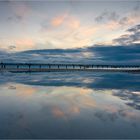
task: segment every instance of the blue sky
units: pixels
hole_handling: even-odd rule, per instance
[[[130,45],[136,43],[140,43],[139,22],[140,24],[140,1],[131,0],[124,1],[118,0],[100,1],[79,1],[81,0],[75,1],[73,0],[63,1],[13,1],[0,1],[0,20],[1,18],[0,27],[0,48],[9,52],[12,51],[19,51],[42,49],[57,49],[55,48],[64,49],[69,49],[84,48],[98,44],[113,46],[116,45]],[[137,31],[130,31],[131,28],[137,28]]]

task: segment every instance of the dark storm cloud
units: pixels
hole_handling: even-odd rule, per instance
[[[133,27],[128,29],[126,34],[123,35],[118,38],[113,40],[115,44],[116,43],[122,45],[126,45],[135,44],[135,42],[140,41],[140,24],[138,25],[137,25]]]
[[[110,64],[118,63],[133,64],[139,64],[140,62],[140,48],[138,44],[137,45],[133,45],[125,47],[126,46],[100,46],[94,45],[86,48],[66,49],[52,49],[36,50],[32,50],[20,52],[12,53],[7,53],[1,52],[0,59],[5,62],[20,62],[18,61],[25,62],[34,62],[53,63],[86,63],[97,64],[101,63],[101,64],[105,63]],[[15,47],[16,46],[11,46],[11,49],[14,49]]]
[[[140,59],[140,50],[139,45],[134,45],[132,46],[126,46],[128,47],[122,46],[105,46],[89,47],[88,50],[90,52],[94,52],[98,58],[99,59],[93,58],[93,60],[94,62],[94,59],[99,60],[101,61],[99,62],[110,63],[126,63],[124,64],[132,62],[134,63],[138,63],[140,62],[139,57]]]

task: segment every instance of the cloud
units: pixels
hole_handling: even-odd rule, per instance
[[[40,45],[38,49],[36,45],[36,48],[37,50],[31,50],[19,52],[15,52],[11,53],[9,52],[6,56],[6,54],[2,52],[0,57],[2,61],[9,62],[17,62],[19,61],[24,62],[28,62],[28,61],[32,62],[36,62],[47,63],[47,62],[52,63],[90,63],[98,64],[100,63],[105,64],[103,63],[112,64],[118,63],[125,64],[139,64],[140,50],[139,45],[131,45],[126,47],[124,46],[109,46],[97,45],[93,45],[93,46],[71,49],[46,49],[38,50],[41,46]],[[5,57],[2,56],[5,55]]]
[[[104,44],[110,44],[115,43],[111,41],[115,38],[117,38],[131,25],[138,22],[139,18],[136,15],[128,13],[128,14],[124,16],[120,16],[119,14],[114,11],[105,11],[95,18],[96,23],[94,24],[82,24],[82,21],[78,20],[80,19],[75,16],[71,15],[70,14],[66,12],[62,14],[60,14],[53,18],[49,20],[48,19],[44,21],[41,25],[40,35],[41,33],[44,37],[44,40],[46,40],[56,48],[72,48],[89,46],[89,45],[101,43]]]
[[[15,41],[15,43],[16,45],[21,47],[21,46],[25,47],[26,46],[33,46],[34,44],[33,40],[29,38],[21,38],[23,39],[19,39]]]
[[[56,117],[61,117],[61,118],[65,117],[65,115],[63,111],[59,108],[57,107],[53,107],[52,112],[52,114]]]
[[[7,61],[7,62],[11,61],[18,62],[16,61],[26,62],[31,61],[29,62],[34,62],[39,61],[37,62],[64,63],[95,63],[93,64],[100,63],[120,63],[131,64],[129,63],[135,64],[139,64],[140,51],[139,44],[134,43],[139,39],[140,35],[139,31],[140,29],[140,25],[137,25],[127,30],[128,33],[120,37],[113,40],[113,46],[111,45],[100,45],[82,46],[88,44],[86,43],[90,41],[90,39],[86,39],[86,36],[91,36],[91,35],[96,33],[96,30],[89,27],[80,27],[78,31],[76,31],[70,35],[66,36],[63,43],[61,43],[62,38],[56,38],[56,42],[52,42],[55,40],[51,40],[53,41],[49,43],[50,39],[49,40],[43,43],[35,43],[34,39],[28,38],[24,38],[16,40],[10,44],[13,44],[11,45],[7,45],[9,46],[7,50],[12,50],[12,53],[9,52],[7,56],[6,54],[4,58],[3,56],[3,52],[2,52],[0,57],[2,61]],[[69,42],[68,46],[69,46],[72,48],[67,49],[54,49],[57,43],[61,46],[66,44]],[[74,43],[75,46],[74,46],[71,46],[71,42]],[[25,48],[30,49],[26,51],[21,51],[24,50],[25,50]],[[18,52],[13,52],[13,50],[18,50]],[[80,48],[74,48],[77,46]],[[43,50],[38,50],[41,48]],[[45,49],[45,48],[49,48],[50,49]],[[32,50],[32,49],[36,49],[37,50]],[[68,37],[71,36],[73,37]]]
[[[110,12],[108,11],[104,11],[104,12],[100,14],[100,15],[95,18],[95,21],[100,23],[103,22],[107,22],[109,20],[110,21],[114,21],[118,20],[119,16],[116,12],[112,11]]]
[[[34,44],[35,46],[35,41],[33,39],[29,38],[17,38],[19,39],[14,39],[10,42],[7,44],[10,44],[10,43],[14,45],[8,45],[10,46],[7,45],[6,50],[10,51],[8,52],[13,51],[21,51],[25,49],[25,48],[28,49],[32,49],[34,47],[35,48]]]
[[[138,43],[140,43],[140,24],[139,24],[135,26],[134,26],[131,28],[130,28],[126,31],[127,33],[123,35],[118,38],[113,40],[114,43],[117,44],[124,45],[128,45]]]
[[[123,100],[127,101],[126,102],[126,106],[127,105],[134,108],[135,109],[140,110],[140,104],[139,106],[140,98],[140,92],[135,92],[137,93],[125,90],[124,91],[118,92],[113,95],[117,96]]]
[[[51,25],[55,27],[59,26],[63,24],[65,20],[68,15],[66,14],[58,16],[57,16],[52,19],[51,21]]]
[[[23,17],[19,15],[14,14],[16,15],[10,16],[7,18],[8,23],[10,21],[18,22],[22,21]]]
[[[139,16],[134,14],[133,12],[132,14],[130,14],[121,18],[120,19],[118,22],[119,25],[122,26],[131,26],[135,24],[140,21],[140,17]]]
[[[12,50],[16,49],[16,46],[12,45],[7,48],[10,50]]]
[[[140,5],[136,6],[132,9],[134,10],[130,12],[124,15],[125,16],[120,15],[114,11],[105,11],[99,15],[95,18],[95,22],[102,24],[104,24],[110,29],[117,29],[127,27],[131,25],[131,26],[135,24],[140,21],[140,17],[138,13],[139,13],[139,6]]]
[[[29,15],[31,13],[31,9],[27,3],[26,2],[22,2],[10,1],[9,4],[11,11],[11,15],[6,19],[9,21],[15,22],[19,22],[24,21],[24,22],[27,20],[25,20]]]
[[[140,24],[138,25],[137,25],[127,30],[129,32],[136,33],[134,32],[139,32],[140,30]]]
[[[80,22],[79,19],[73,16],[66,12],[62,13],[64,14],[59,14],[54,17],[50,19],[46,19],[42,22],[41,22],[40,26],[41,24],[41,31],[51,31],[56,30],[57,27],[59,29],[60,27],[62,31],[63,28],[68,28],[68,30],[71,29],[75,29],[79,27],[80,26]]]
[[[40,33],[44,36],[45,36],[44,40],[46,40],[50,42],[50,44],[54,44],[52,45],[56,48],[69,48],[82,47],[93,43],[90,42],[92,42],[91,38],[96,35],[97,28],[95,26],[91,25],[85,25],[81,24],[80,20],[76,17],[72,15],[63,16],[65,15],[65,14],[61,16],[57,16],[58,19],[53,19],[54,23],[52,25],[52,20],[51,20],[47,22],[47,20],[41,23],[41,28]],[[57,21],[59,22],[56,22]]]
[[[80,23],[79,19],[73,16],[70,16],[68,20],[67,18],[67,26],[72,29],[78,29],[80,27]]]
[[[129,18],[127,17],[122,17],[119,22],[120,25],[125,25],[129,22]]]

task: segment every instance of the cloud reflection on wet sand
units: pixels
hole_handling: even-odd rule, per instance
[[[125,92],[121,90],[106,90],[75,87],[69,87],[63,86],[59,87],[51,86],[36,86],[26,85],[13,83],[9,83],[5,85],[1,85],[0,97],[0,111],[2,115],[0,117],[0,122],[5,127],[0,127],[0,137],[3,138],[42,138],[101,138],[105,137],[110,138],[120,138],[124,137],[126,138],[131,137],[136,138],[140,137],[138,131],[140,127],[138,123],[140,120],[140,112],[127,105],[125,100],[122,100],[117,94]],[[116,131],[121,127],[124,129],[120,134]],[[130,92],[128,94],[140,94],[136,91]],[[126,127],[128,132],[127,136],[125,132]],[[99,129],[104,129],[104,132],[100,132]],[[60,128],[64,131],[59,132]]]

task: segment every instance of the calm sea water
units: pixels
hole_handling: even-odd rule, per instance
[[[81,72],[67,73],[61,72],[59,73],[51,72],[49,73],[20,73],[16,74],[8,73],[1,73],[0,76],[0,138],[64,138],[132,138],[140,138],[140,74],[114,73],[91,73]]]

